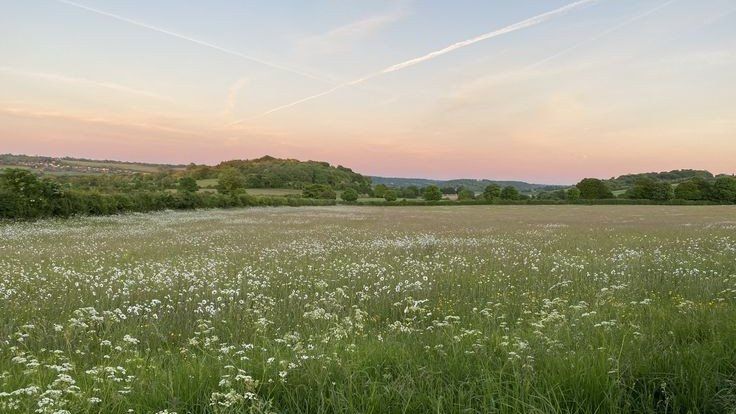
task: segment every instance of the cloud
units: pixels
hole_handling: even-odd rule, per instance
[[[159,123],[154,123],[144,120],[135,120],[123,118],[116,116],[102,116],[94,114],[66,111],[37,109],[15,106],[0,107],[0,114],[17,117],[33,119],[54,119],[79,123],[103,125],[107,127],[128,127],[138,129],[153,131],[157,131],[189,136],[205,137],[205,135],[194,131],[190,128],[179,128]]]
[[[340,52],[350,49],[355,42],[366,38],[385,27],[402,19],[407,14],[402,8],[388,14],[373,16],[356,21],[334,29],[322,34],[310,36],[299,41],[299,47],[307,51],[325,54]]]
[[[249,78],[244,77],[237,80],[229,87],[227,96],[226,107],[223,113],[224,116],[228,116],[231,115],[237,103],[238,95],[250,82]]]
[[[271,109],[253,118],[259,118],[330,94],[338,90],[348,87],[357,85],[386,74],[399,71],[419,64],[439,57],[465,47],[487,40],[520,30],[532,27],[543,23],[554,18],[568,13],[583,6],[597,2],[600,0],[580,0],[550,11],[484,34],[459,42],[450,45],[446,47],[409,60],[392,65],[372,74],[347,82],[337,85],[323,92],[309,96],[300,99]],[[247,121],[249,119],[244,119],[232,123],[237,124]]]
[[[60,74],[25,71],[7,67],[0,67],[0,73],[3,73],[15,76],[27,77],[47,81],[101,88],[132,95],[142,96],[151,99],[173,103],[176,101],[172,98],[155,93],[111,82],[94,80],[85,78],[68,76]]]

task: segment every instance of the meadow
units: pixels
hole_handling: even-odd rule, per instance
[[[374,207],[342,206],[185,211],[0,223],[0,413],[559,413],[736,413],[736,209],[731,206],[528,206]]]

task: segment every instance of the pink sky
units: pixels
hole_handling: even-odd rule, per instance
[[[730,0],[617,2],[564,0],[474,3],[462,0],[451,4],[383,1],[345,4],[317,3],[285,17],[283,8],[226,2],[216,9],[193,5],[176,13],[148,2],[50,2],[42,7],[20,2],[8,5],[3,15],[4,41],[0,45],[0,152],[165,163],[217,163],[227,159],[269,156],[330,161],[369,175],[438,178],[514,179],[544,183],[571,183],[589,176],[605,178],[626,173],[691,168],[720,173],[736,173],[736,10]],[[246,25],[232,16],[259,16]]]

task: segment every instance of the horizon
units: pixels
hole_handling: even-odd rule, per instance
[[[60,159],[71,159],[95,161],[104,161],[121,163],[144,164],[171,166],[204,165],[213,167],[222,162],[237,160],[241,160],[250,161],[267,157],[284,160],[288,159],[300,162],[328,162],[331,166],[335,167],[339,166],[349,168],[355,172],[366,177],[373,177],[387,179],[442,181],[469,180],[503,182],[521,182],[529,184],[556,186],[571,186],[583,179],[588,178],[595,178],[603,180],[613,179],[628,175],[677,171],[697,170],[709,172],[715,176],[722,175],[727,175],[736,176],[735,172],[716,172],[705,169],[687,168],[677,168],[669,170],[653,171],[632,171],[625,173],[607,177],[602,177],[582,176],[576,179],[572,182],[546,182],[528,181],[511,177],[512,178],[476,177],[457,177],[443,178],[420,176],[397,176],[368,174],[358,171],[347,165],[322,160],[310,159],[301,159],[285,157],[275,157],[270,154],[266,154],[252,158],[238,158],[224,159],[218,162],[209,164],[201,164],[185,162],[181,163],[151,162],[136,160],[129,160],[106,158],[91,158],[62,155],[26,154],[0,153],[0,155],[22,156],[35,157],[46,157]]]
[[[403,1],[249,3],[221,0],[204,4],[181,4],[177,2],[34,0],[3,5],[0,19],[6,42],[1,43],[0,86],[6,93],[0,99],[0,152],[171,164],[211,164],[230,159],[254,159],[266,153],[279,158],[325,161],[371,176],[441,180],[481,179],[567,185],[585,177],[610,178],[630,173],[693,169],[733,175],[736,144],[736,8],[729,0],[709,0],[695,3],[678,0],[636,1],[585,0],[454,3]]]

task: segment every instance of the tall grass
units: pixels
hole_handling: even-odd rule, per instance
[[[525,412],[544,413],[722,413],[736,410],[736,210],[732,207],[620,206],[448,206],[387,209],[352,207],[320,207],[168,212],[2,224],[0,235],[0,412],[79,413],[240,413],[244,412],[329,413]]]

